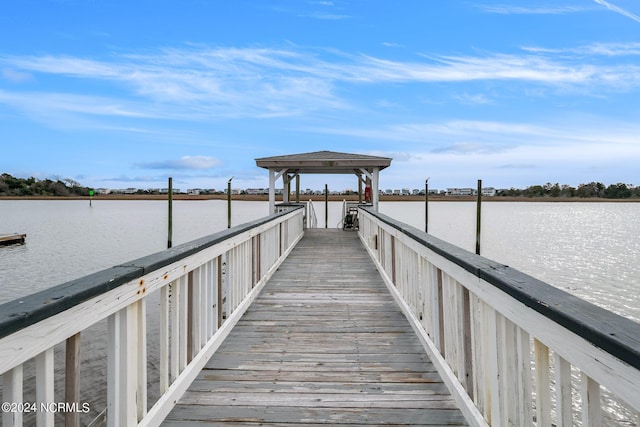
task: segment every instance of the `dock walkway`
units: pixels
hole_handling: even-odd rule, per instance
[[[227,425],[466,425],[464,418],[410,326],[393,299],[356,233],[332,229],[305,230],[305,235],[266,286],[163,423],[164,427]]]

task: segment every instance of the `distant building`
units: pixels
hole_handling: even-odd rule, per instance
[[[251,195],[259,195],[268,194],[268,189],[262,188],[250,188],[245,190],[246,194]]]
[[[491,187],[485,187],[481,189],[482,193],[480,193],[484,196],[495,196],[497,192],[497,191],[495,188]]]
[[[475,190],[472,188],[447,188],[447,193],[445,193],[449,196],[471,196],[475,194]]]
[[[169,190],[168,188],[163,188],[159,190],[160,195],[161,194],[168,194]],[[176,194],[181,192],[180,189],[176,188],[173,188],[172,191],[173,194]]]

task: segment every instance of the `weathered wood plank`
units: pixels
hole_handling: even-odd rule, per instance
[[[338,230],[309,230],[294,251],[275,274],[164,422],[164,426],[193,425],[321,425],[466,425],[465,420],[405,318],[391,297],[383,281],[355,234]]]
[[[313,370],[296,372],[288,371],[283,372],[276,370],[255,370],[239,369],[237,370],[211,370],[203,371],[203,376],[201,379],[214,382],[219,381],[270,381],[315,382],[333,382],[341,384],[347,382],[368,382],[421,383],[440,383],[442,380],[437,372],[425,372],[421,373],[409,372],[376,372],[372,371],[368,372],[326,371],[322,372]]]
[[[189,389],[190,391],[227,392],[238,392],[242,390],[255,393],[290,393],[288,392],[323,394],[327,393],[360,394],[364,393],[381,395],[391,393],[402,395],[419,393],[446,394],[448,390],[443,383],[435,382],[346,382],[340,383],[334,382],[308,381],[304,382],[284,381],[260,381],[256,380],[238,381],[233,380],[227,381],[212,381],[196,379]],[[211,387],[215,385],[215,390]]]
[[[238,422],[249,422],[266,424],[279,423],[293,425],[321,424],[328,425],[358,423],[364,425],[423,425],[464,425],[464,419],[459,410],[433,409],[414,410],[386,408],[298,408],[274,406],[264,407],[228,407],[224,406],[212,408],[201,405],[183,405],[179,403],[172,413],[176,417],[167,420],[162,426],[183,426],[188,424],[180,424],[187,421],[189,426],[198,425],[204,426],[223,425],[234,425]]]

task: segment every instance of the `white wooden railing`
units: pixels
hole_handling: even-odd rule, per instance
[[[261,288],[303,235],[303,209],[301,207],[243,225],[118,266],[85,277],[0,306],[0,372],[2,376],[2,427],[24,425],[53,426],[56,414],[65,413],[65,426],[79,425],[79,415],[88,409],[79,389],[81,371],[79,353],[81,332],[102,320],[107,320],[107,407],[103,416],[109,426],[157,426],[165,417],[255,297]],[[157,401],[148,407],[147,344],[150,339],[159,339],[159,392]],[[60,343],[66,343],[63,384],[56,384],[54,347]],[[35,395],[31,402],[24,398],[25,366],[31,365],[35,363]],[[159,294],[160,308],[157,319],[148,320],[147,305],[150,296]],[[159,337],[148,337],[147,326],[149,321],[159,324]],[[56,389],[65,388],[64,402],[56,402]],[[96,415],[102,408],[91,408]]]
[[[316,228],[318,227],[317,222],[317,217],[315,209],[312,200],[308,200],[306,203],[306,228]]]
[[[581,426],[618,425],[640,425],[640,325],[580,299],[508,267],[450,245],[416,229],[366,208],[360,208],[360,236],[383,276],[457,400],[471,425],[514,426],[570,426],[581,421]]]
[[[317,228],[317,218],[312,199],[308,201],[303,203],[295,202],[288,202],[276,204],[274,208],[275,213],[287,212],[291,210],[297,209],[304,206],[304,228]]]

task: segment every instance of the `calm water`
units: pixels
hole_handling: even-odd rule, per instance
[[[497,202],[482,204],[482,221],[481,252],[483,256],[508,265],[564,290],[636,321],[640,321],[640,203],[516,203]],[[429,204],[429,230],[433,235],[470,251],[475,251],[476,206],[474,202],[441,202]],[[380,212],[424,230],[424,203],[387,203],[380,206]]]
[[[640,321],[640,203],[483,203],[482,222],[482,255],[511,266],[567,291],[636,321]],[[162,201],[94,201],[92,208],[86,201],[0,201],[0,234],[18,232],[27,234],[27,244],[0,248],[0,303],[164,249],[167,243],[167,203]],[[83,333],[82,361],[83,367],[81,390],[84,401],[91,402],[91,412],[83,417],[82,424],[86,424],[105,407],[106,370],[105,351],[106,324],[102,321]],[[180,244],[227,228],[227,201],[174,201],[173,245]],[[429,206],[429,231],[436,236],[471,251],[475,250],[475,203],[455,202],[432,202]],[[424,230],[424,204],[419,202],[382,202],[380,212]],[[268,210],[267,202],[233,202],[233,226],[265,216]],[[149,346],[149,382],[157,381],[157,345],[151,342]],[[333,228],[339,225],[342,203],[336,202],[329,205],[328,227]],[[315,202],[319,227],[325,226],[324,202]],[[157,309],[157,302],[151,295],[148,307],[150,317]],[[157,322],[149,321],[149,335],[157,335]],[[63,348],[56,348],[56,360],[63,361]],[[62,390],[57,390],[57,401],[63,401]],[[28,366],[24,374],[29,378],[33,369]],[[158,396],[151,390],[150,401]],[[25,388],[28,394],[33,389],[27,384]],[[60,366],[56,375],[63,374]]]
[[[483,203],[481,252],[484,256],[506,264],[627,317],[640,321],[640,203],[501,203]],[[91,208],[86,201],[0,201],[0,234],[18,232],[27,234],[27,244],[0,248],[0,303],[164,249],[167,241],[167,203],[162,201],[98,201]],[[225,229],[227,225],[227,201],[174,201],[173,245],[178,244]],[[435,236],[471,251],[475,251],[475,202],[432,202],[429,206],[429,231]],[[424,230],[424,204],[419,202],[384,202],[380,204],[380,212]],[[234,202],[232,224],[236,225],[264,216],[268,210],[266,202]],[[328,227],[337,227],[340,220],[341,202],[329,204]],[[324,203],[315,202],[319,227],[325,224]]]

